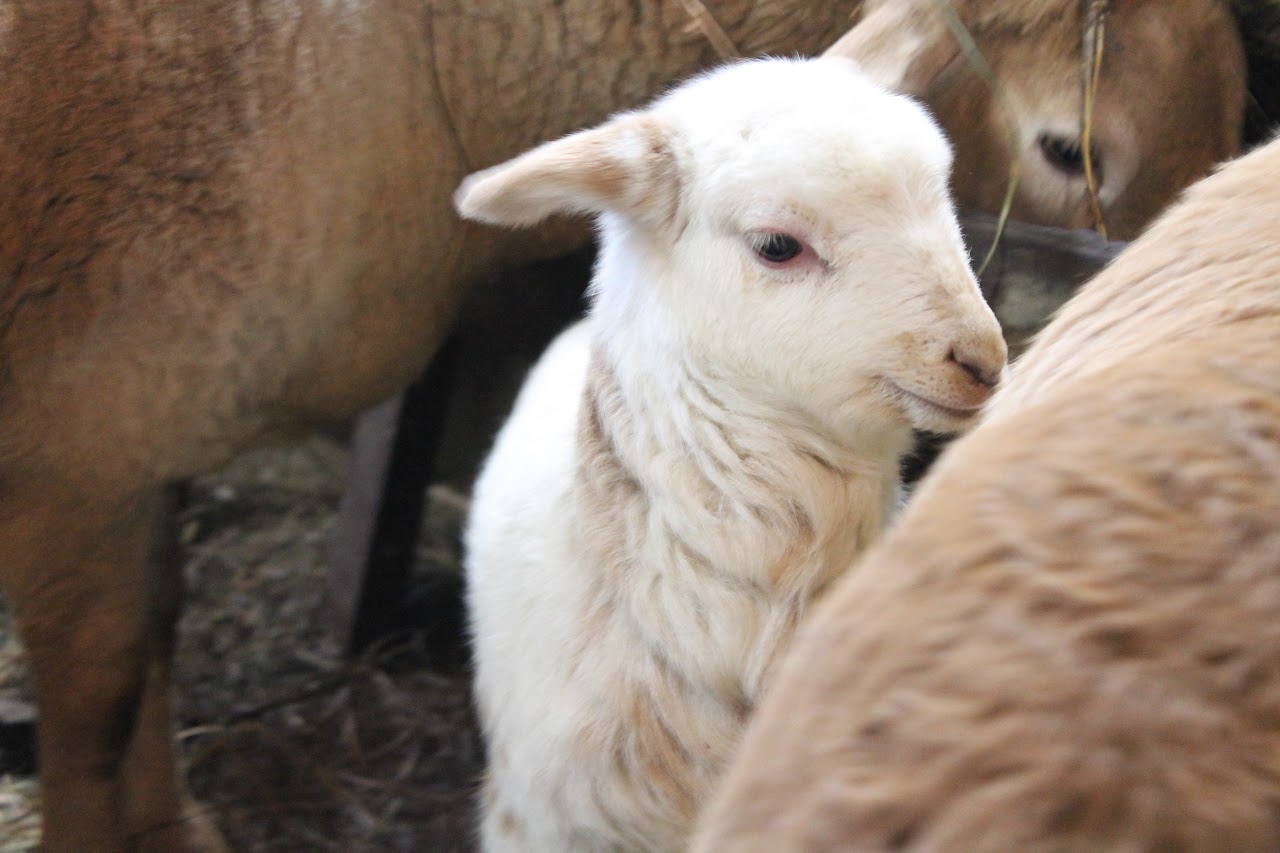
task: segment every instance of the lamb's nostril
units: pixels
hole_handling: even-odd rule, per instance
[[[988,388],[994,388],[998,382],[1004,365],[995,368],[986,367],[952,348],[947,359],[954,362],[974,379],[979,384]]]

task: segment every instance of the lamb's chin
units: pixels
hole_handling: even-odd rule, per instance
[[[963,432],[971,427],[976,423],[981,408],[960,408],[949,406],[934,399],[908,391],[898,386],[896,390],[899,403],[913,428],[926,431],[944,434]]]

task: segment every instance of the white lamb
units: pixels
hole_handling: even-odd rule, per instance
[[[456,199],[464,216],[505,225],[529,225],[557,212],[598,212],[601,247],[589,318],[560,336],[533,371],[477,483],[467,536],[469,599],[476,667],[476,696],[491,761],[482,804],[485,850],[672,850],[683,846],[695,816],[732,753],[778,654],[810,604],[880,532],[896,502],[899,457],[908,448],[911,426],[950,432],[966,426],[1002,375],[1006,352],[1001,333],[970,272],[948,191],[949,145],[916,103],[876,87],[845,60],[774,60],[735,64],[694,80],[650,106],[542,147],[466,180]]]

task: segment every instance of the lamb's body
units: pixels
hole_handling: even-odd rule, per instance
[[[493,822],[528,824],[520,849],[677,849],[698,806],[730,754],[774,656],[810,600],[879,532],[896,496],[897,462],[908,437],[894,429],[860,452],[821,441],[806,426],[764,411],[758,422],[713,401],[694,376],[652,400],[635,400],[635,384],[623,391],[614,372],[591,357],[590,324],[581,324],[558,338],[531,376],[478,484],[469,534],[469,578],[481,714],[491,735]]]
[[[679,848],[764,686],[773,660],[810,602],[878,534],[897,498],[898,463],[914,424],[954,430],[983,398],[1003,365],[1004,342],[967,269],[945,189],[946,145],[918,106],[869,85],[840,60],[779,61],[736,66],[677,91],[652,109],[569,139],[510,166],[513,185],[491,191],[483,178],[462,192],[463,209],[502,210],[507,222],[529,219],[505,194],[533,184],[523,203],[544,212],[547,192],[520,170],[564,169],[611,152],[640,162],[557,178],[577,185],[556,207],[605,207],[593,313],[555,342],[529,378],[478,482],[467,536],[469,597],[475,641],[477,699],[492,762],[484,796],[487,850],[658,850]],[[802,253],[770,266],[750,253],[749,234],[801,234]],[[899,253],[917,260],[909,274],[894,270]],[[619,194],[598,200],[603,185]]]
[[[893,530],[824,601],[779,669],[777,692],[760,709],[694,850],[1001,851],[1185,851],[1191,853],[1263,853],[1280,847],[1280,620],[1280,252],[1274,234],[1280,218],[1280,139],[1203,181],[1066,306],[1028,351],[980,424],[941,459]]]

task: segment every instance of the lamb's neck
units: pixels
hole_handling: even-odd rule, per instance
[[[597,343],[592,355],[579,442],[582,487],[595,494],[587,499],[609,509],[596,523],[616,527],[625,542],[646,544],[631,571],[678,577],[684,569],[730,586],[778,597],[808,597],[844,569],[879,531],[896,499],[898,445],[878,435],[833,437],[814,419],[711,375],[692,358],[675,351],[619,359]]]

